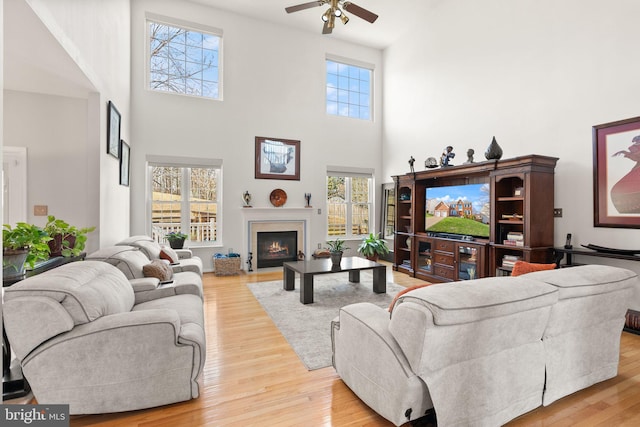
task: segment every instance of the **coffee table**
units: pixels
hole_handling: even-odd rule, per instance
[[[297,272],[300,276],[300,302],[303,304],[313,303],[313,281],[315,275],[345,272],[349,272],[349,281],[355,283],[359,283],[360,279],[360,271],[369,269],[373,270],[373,291],[376,293],[386,293],[386,266],[360,257],[343,257],[339,266],[334,266],[329,258],[305,261],[289,262],[283,263],[284,272],[283,289],[288,291],[295,290],[295,275]]]

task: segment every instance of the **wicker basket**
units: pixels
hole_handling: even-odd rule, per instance
[[[240,273],[241,269],[241,257],[215,258],[214,256],[213,261],[215,275],[219,276],[230,275],[236,275]]]

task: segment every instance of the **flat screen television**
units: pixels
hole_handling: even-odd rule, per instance
[[[483,184],[470,184],[436,187],[426,188],[425,231],[434,235],[468,236],[482,238],[488,238],[490,234],[489,220],[490,216],[490,187],[488,182]]]

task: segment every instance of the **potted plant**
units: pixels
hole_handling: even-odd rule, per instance
[[[49,242],[50,252],[51,257],[61,256],[68,257],[80,255],[85,246],[88,233],[94,231],[96,227],[90,227],[78,228],[69,224],[64,220],[55,218],[53,215],[49,215],[44,230],[51,238]]]
[[[337,238],[331,241],[326,241],[329,248],[330,256],[333,265],[340,265],[342,256],[344,251],[350,249],[345,247],[345,241]]]
[[[182,249],[184,245],[184,241],[189,236],[185,234],[178,231],[179,232],[171,232],[165,235],[165,239],[169,242],[170,247],[173,249]]]
[[[360,253],[368,259],[372,261],[378,261],[379,256],[389,253],[389,249],[385,240],[380,237],[380,234],[376,234],[370,233],[368,237],[364,238],[357,250]]]
[[[14,228],[6,223],[3,228],[3,279],[8,280],[21,279],[24,275],[25,264],[33,268],[37,260],[46,260],[49,256],[49,251],[48,242],[50,238],[44,230],[37,226],[19,221]]]

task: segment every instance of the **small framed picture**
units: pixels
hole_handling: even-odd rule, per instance
[[[120,140],[120,185],[129,186],[130,178],[130,147],[124,140]]]
[[[120,145],[121,115],[111,100],[108,104],[107,148],[107,153],[118,159],[120,156],[120,151],[119,153]]]
[[[518,187],[514,189],[514,197],[523,197],[524,195],[524,188],[522,187]]]

